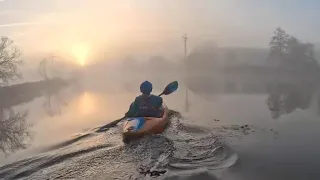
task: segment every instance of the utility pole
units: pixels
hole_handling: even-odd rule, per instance
[[[186,91],[185,96],[186,94],[185,101],[186,112],[189,112],[189,105],[188,96],[188,92],[186,77],[187,79],[186,74],[186,68],[184,68],[184,82],[186,87]],[[188,38],[186,33],[183,37],[184,41],[184,60],[186,64],[187,56],[187,42]],[[184,67],[186,67],[185,65]]]

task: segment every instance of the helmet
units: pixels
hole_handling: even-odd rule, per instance
[[[145,81],[140,85],[140,89],[141,93],[146,94],[150,94],[152,91],[152,85],[149,81]]]

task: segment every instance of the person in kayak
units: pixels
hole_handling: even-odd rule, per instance
[[[130,107],[128,111],[125,115],[127,117],[153,117],[160,118],[162,115],[162,105],[163,101],[162,97],[151,94],[153,88],[151,83],[148,81],[144,81],[140,86],[140,90],[142,94],[135,98],[134,102],[130,105]]]

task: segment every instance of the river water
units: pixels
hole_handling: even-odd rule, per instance
[[[26,119],[30,136],[26,137],[28,148],[0,156],[0,179],[171,179],[204,179],[251,180],[277,180],[290,179],[294,180],[319,179],[320,155],[320,143],[316,140],[320,135],[319,127],[318,98],[313,94],[309,100],[308,108],[294,108],[303,102],[295,99],[297,95],[289,96],[283,108],[269,108],[267,101],[270,95],[266,94],[244,94],[240,93],[226,94],[200,94],[189,92],[190,111],[185,113],[184,88],[182,85],[177,92],[164,98],[165,103],[172,109],[182,114],[173,113],[170,126],[163,134],[146,137],[128,144],[123,144],[118,126],[98,134],[94,129],[122,116],[138,92],[111,92],[88,90],[74,90],[66,89],[50,97],[42,97],[13,108],[16,112],[29,110]]]

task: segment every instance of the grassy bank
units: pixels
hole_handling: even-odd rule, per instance
[[[52,94],[58,91],[69,84],[71,82],[69,81],[57,78],[53,79],[52,79],[34,82],[28,82],[4,87],[0,87],[0,108],[10,108],[10,107],[31,101],[35,98],[38,97],[48,94]]]

